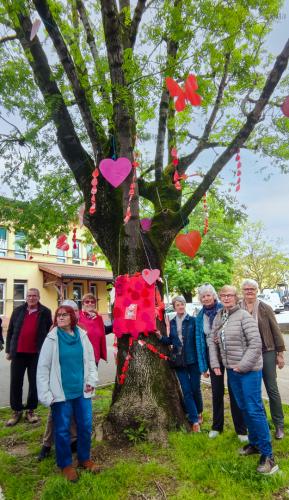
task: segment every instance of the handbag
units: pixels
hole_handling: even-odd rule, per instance
[[[169,361],[169,366],[174,369],[175,368],[184,368],[186,365],[184,357],[184,353],[183,346],[182,346],[178,348],[178,352],[172,352],[169,358],[168,363]]]
[[[183,340],[182,345],[177,347],[177,351],[173,351],[170,355],[168,362],[169,362],[169,366],[174,369],[175,368],[183,368],[187,366],[185,361],[184,344],[184,335],[182,335]],[[187,331],[188,327],[186,324],[186,329]]]

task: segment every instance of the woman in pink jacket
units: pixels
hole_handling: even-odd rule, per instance
[[[79,314],[79,326],[86,331],[89,339],[93,347],[95,357],[95,361],[98,366],[100,358],[107,362],[107,357],[106,340],[105,335],[112,332],[111,326],[105,326],[101,315],[99,315],[96,309],[96,304],[97,302],[95,296],[90,293],[86,293],[82,298],[82,309]]]

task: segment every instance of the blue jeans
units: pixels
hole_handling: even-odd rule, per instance
[[[70,442],[70,429],[72,414],[76,422],[77,430],[77,454],[79,462],[82,462],[90,458],[90,454],[92,427],[92,405],[91,398],[85,398],[82,396],[78,398],[52,404],[51,408],[54,427],[55,443],[57,465],[62,469],[72,464],[72,456]]]
[[[271,457],[272,453],[271,438],[269,428],[264,409],[261,392],[262,376],[262,370],[256,371],[252,371],[245,373],[239,373],[232,370],[234,369],[227,369],[228,379],[235,398],[240,409],[242,410],[245,422],[248,429],[249,443],[257,448],[262,455]]]
[[[198,363],[188,365],[184,368],[177,368],[176,371],[177,376],[180,383],[184,399],[185,408],[188,415],[188,418],[191,424],[198,423],[198,414],[202,413],[203,409],[203,404],[201,390],[201,386],[200,382],[201,376],[199,370]]]

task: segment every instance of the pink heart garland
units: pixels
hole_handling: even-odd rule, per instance
[[[150,230],[152,222],[152,219],[150,218],[144,218],[140,220],[140,224],[143,231],[145,232]]]
[[[99,163],[99,168],[103,176],[113,187],[117,188],[126,178],[132,169],[132,165],[129,159],[125,158],[126,157],[122,157],[115,160],[111,159],[107,159],[101,160],[100,165]]]
[[[151,285],[159,278],[160,274],[160,270],[158,269],[151,269],[153,270],[148,269],[144,269],[142,272],[142,276],[145,281],[150,285]]]

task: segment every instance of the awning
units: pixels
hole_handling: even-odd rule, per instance
[[[83,279],[93,281],[102,281],[109,282],[113,281],[113,276],[112,271],[102,268],[81,266],[75,265],[52,263],[54,264],[42,263],[38,265],[40,271],[44,272],[44,276],[50,275],[55,277],[62,281],[66,279]]]

